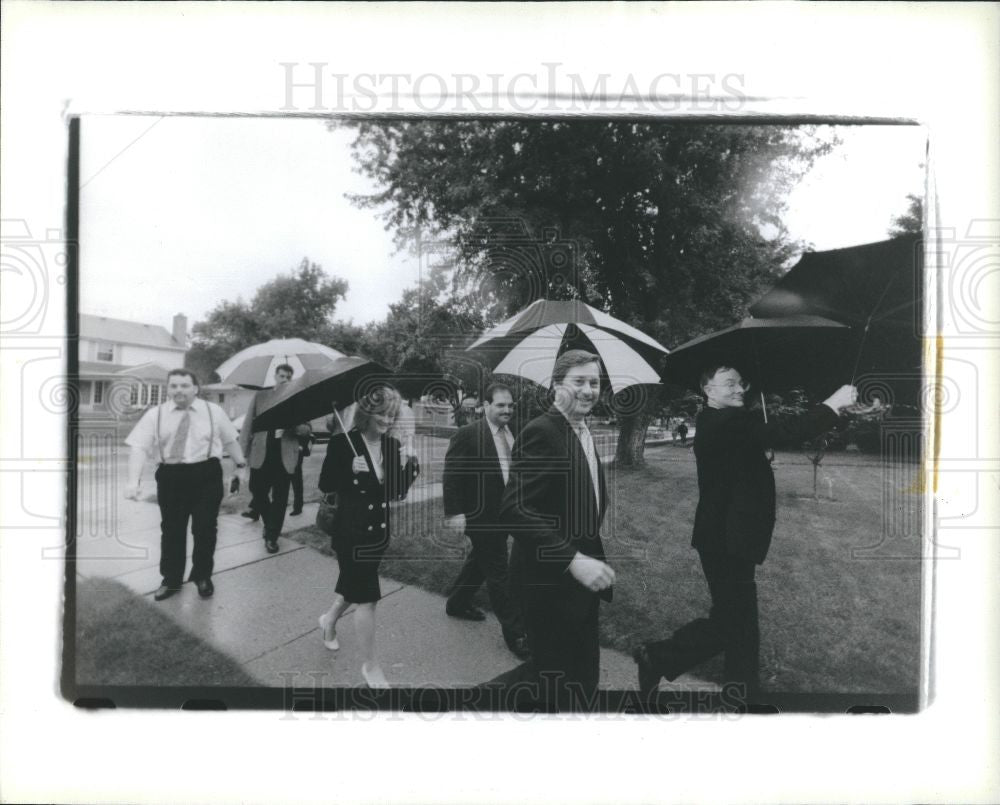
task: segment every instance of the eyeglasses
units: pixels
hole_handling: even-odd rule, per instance
[[[722,383],[711,383],[706,385],[712,385],[723,388],[730,391],[734,390],[738,388],[745,391],[749,388],[749,383],[744,380],[737,381],[733,380],[729,380]]]

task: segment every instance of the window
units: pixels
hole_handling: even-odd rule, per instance
[[[97,342],[96,360],[100,361],[113,362],[114,358],[114,346],[112,343],[104,342]]]
[[[154,385],[150,387],[150,404],[155,405],[160,402],[160,391],[161,387],[158,385]]]
[[[224,404],[225,400],[225,394],[221,393],[218,396],[218,401],[219,405],[220,405]]]
[[[93,389],[93,401],[94,405],[103,403],[103,393],[104,381],[95,381]]]
[[[140,383],[141,387],[141,405],[145,406],[149,404],[149,386]]]
[[[130,397],[129,402],[130,406],[137,406],[139,398],[139,384],[133,384],[130,388]]]
[[[91,396],[91,381],[81,381],[79,389],[80,393],[79,398],[80,403],[84,405],[89,405]]]

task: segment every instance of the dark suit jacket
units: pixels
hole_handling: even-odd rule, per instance
[[[524,570],[525,601],[552,608],[553,612],[581,618],[593,604],[595,594],[578,583],[566,570],[577,551],[603,560],[605,555],[600,533],[607,497],[603,470],[598,460],[599,506],[596,500],[588,464],[581,444],[565,417],[555,407],[527,424],[515,440],[510,478],[502,499],[500,517],[517,544]],[[607,600],[611,599],[611,588],[599,594]]]
[[[403,499],[420,471],[416,459],[409,459],[404,465],[400,456],[400,442],[384,433],[381,440],[384,473],[381,483],[375,473],[371,457],[359,432],[353,429],[349,434],[337,434],[330,439],[319,479],[319,488],[323,493],[337,492],[336,537],[348,544],[359,545],[378,545],[387,543],[390,533],[389,502]],[[349,436],[358,455],[365,456],[370,471],[355,475],[352,470],[354,454],[348,441]]]
[[[699,491],[692,544],[696,549],[734,555],[760,564],[764,561],[770,544],[775,520],[775,488],[773,472],[765,451],[766,447],[795,446],[833,427],[839,417],[827,405],[818,405],[799,417],[781,422],[764,423],[759,413],[742,408],[704,408],[697,417],[694,441]]]
[[[254,396],[246,413],[240,433],[240,445],[249,464],[252,469],[260,469],[265,462],[267,450],[268,431],[253,432],[252,427],[258,404],[259,392]],[[300,456],[300,445],[295,428],[285,428],[280,441],[281,458],[284,468],[290,475],[294,472]]]
[[[443,501],[445,517],[450,517],[462,514],[466,515],[466,534],[502,534],[505,538],[507,531],[499,522],[500,505],[505,486],[492,431],[488,422],[485,418],[460,428],[451,439],[445,458],[443,481]]]

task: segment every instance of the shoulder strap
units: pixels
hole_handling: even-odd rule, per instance
[[[157,420],[155,437],[160,458],[160,464],[165,463],[165,459],[162,448],[162,442],[160,437],[161,427],[162,404],[157,406]]]
[[[212,408],[212,403],[205,401],[208,410],[209,420],[209,429],[208,452],[205,460],[211,460],[211,454],[214,441],[214,420]]]

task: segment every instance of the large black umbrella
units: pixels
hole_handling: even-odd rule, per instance
[[[549,387],[555,360],[568,349],[584,349],[600,356],[605,374],[602,385],[617,393],[630,386],[659,383],[658,364],[669,351],[643,332],[578,300],[562,301],[536,300],[514,316],[484,333],[467,351],[479,357],[494,373],[516,375],[533,381],[544,387]]]
[[[849,325],[853,329],[847,347],[836,366],[848,381],[864,376],[881,379],[902,398],[909,399],[918,388],[922,359],[922,340],[919,334],[923,287],[922,278],[923,260],[921,235],[909,235],[888,240],[834,250],[807,253],[774,287],[749,309],[754,317],[771,319],[793,315],[817,315]]]
[[[290,382],[260,393],[257,410],[252,427],[254,432],[291,427],[331,413],[350,405],[376,386],[386,384],[392,377],[392,372],[379,364],[360,357],[345,356],[333,360],[329,365],[318,369],[308,369]]]
[[[791,316],[777,319],[749,318],[731,327],[696,338],[677,347],[664,359],[664,383],[700,390],[700,374],[711,365],[723,365],[737,369],[756,391],[782,392],[797,386],[824,396],[844,383],[845,379],[831,372],[831,363],[835,363],[848,340],[850,329],[845,325],[819,316]]]

